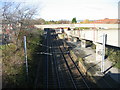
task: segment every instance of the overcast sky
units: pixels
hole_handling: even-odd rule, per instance
[[[42,18],[46,20],[59,20],[63,19],[72,20],[73,17],[76,17],[77,20],[81,20],[88,19],[92,20],[99,19],[109,18],[113,19],[117,19],[118,17],[118,4],[119,0],[1,0],[4,1],[16,1],[14,2],[19,1],[17,2],[22,1],[23,1],[31,5],[34,4],[34,5],[38,5],[40,9],[39,8],[39,12],[37,18]]]

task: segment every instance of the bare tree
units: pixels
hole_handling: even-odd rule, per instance
[[[56,22],[59,24],[68,24],[72,23],[68,20],[60,20]]]
[[[14,38],[17,40],[15,40],[18,47],[19,42],[18,44],[18,40],[22,41],[19,39],[22,39],[18,36],[20,36],[21,31],[26,30],[24,29],[29,28],[27,27],[32,24],[31,23],[30,21],[32,18],[37,12],[37,7],[24,6],[23,3],[8,2],[4,2],[2,9],[3,13],[2,15],[3,17],[2,23],[4,27],[5,23],[6,24],[12,25],[12,29],[13,29],[15,33]],[[3,30],[5,30],[4,28]]]

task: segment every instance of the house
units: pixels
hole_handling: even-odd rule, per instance
[[[91,23],[98,24],[120,24],[120,19],[114,19],[104,18],[106,19],[96,20]]]

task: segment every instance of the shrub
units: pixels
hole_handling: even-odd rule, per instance
[[[96,49],[96,45],[92,43],[94,42],[91,41],[86,41],[86,46],[93,48],[91,49]]]
[[[12,44],[12,43],[8,45],[5,45],[1,48],[3,48],[2,52],[3,70],[2,69],[3,73],[3,88],[17,88],[21,87],[23,88],[27,87],[26,76],[24,60],[24,53],[23,44],[24,46],[23,41],[23,36],[26,35],[27,37],[27,53],[28,57],[29,71],[30,75],[29,73],[29,77],[31,81],[31,82],[28,83],[32,86],[30,87],[32,87],[34,83],[34,79],[33,76],[35,76],[35,70],[37,69],[33,67],[35,66],[37,62],[36,63],[36,59],[33,59],[33,58],[32,54],[34,53],[36,49],[39,50],[41,49],[36,47],[38,47],[39,46],[35,43],[42,43],[42,32],[38,31],[39,30],[35,30],[33,31],[29,31],[31,32],[27,31],[21,32],[20,36],[18,37],[20,37],[22,42],[18,43],[21,44],[21,47],[17,47],[16,44]],[[33,43],[35,44],[32,44]]]
[[[106,56],[108,56],[108,59],[114,63],[116,63],[116,65],[115,66],[119,68],[120,68],[120,49],[118,48],[107,46],[106,49]]]

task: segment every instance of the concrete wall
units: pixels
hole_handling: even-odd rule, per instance
[[[120,30],[118,30],[118,44],[120,47]]]
[[[35,25],[35,27],[44,29],[45,28],[53,28],[64,27],[68,27],[72,28],[77,27],[95,27],[100,28],[98,27],[103,28],[105,29],[101,29],[95,30],[96,29],[83,30],[79,30],[81,31],[77,30],[73,31],[74,30],[69,31],[65,30],[65,32],[69,37],[69,35],[73,37],[77,37],[81,39],[91,40],[91,41],[95,42],[102,43],[102,37],[103,33],[107,34],[107,40],[106,44],[109,45],[113,46],[120,47],[120,30],[118,30],[118,26],[120,26],[120,24],[51,24],[47,25]]]
[[[102,29],[96,30],[91,29],[89,30],[72,30],[69,35],[73,37],[77,37],[81,39],[89,40],[94,42],[101,43],[103,42],[103,36],[102,38],[103,34],[106,34],[106,44],[109,45],[113,46],[120,47],[120,35],[119,37],[120,33],[119,35],[120,31],[120,30],[115,29],[107,30]],[[67,31],[66,32],[68,35]]]

